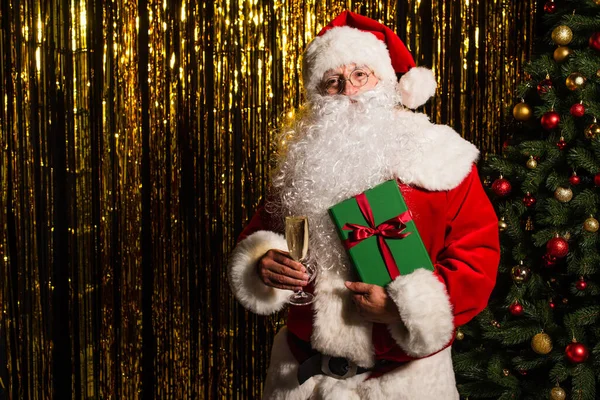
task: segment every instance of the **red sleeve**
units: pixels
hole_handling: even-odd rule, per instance
[[[497,216],[480,182],[475,165],[466,179],[456,188],[448,192],[448,208],[446,224],[446,235],[444,248],[437,258],[436,270],[446,285],[449,297],[452,304],[455,319],[454,324],[458,326],[465,324],[485,308],[495,283],[500,254]]]
[[[251,234],[261,230],[268,230],[273,231],[279,233],[283,232],[281,224],[278,224],[275,220],[272,213],[271,215],[265,208],[264,201],[262,201],[257,208],[256,212],[251,219],[248,225],[244,228],[242,232],[238,238],[238,242],[246,238],[251,235]]]

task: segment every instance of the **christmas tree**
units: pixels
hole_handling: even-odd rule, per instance
[[[524,399],[596,399],[596,383],[600,376],[600,245],[598,216],[600,212],[600,123],[596,118],[600,118],[600,0],[557,1],[541,4],[546,38],[539,53],[526,69],[526,80],[515,95],[514,118],[507,126],[510,134],[501,154],[488,156],[482,167],[486,185],[500,220],[499,225],[502,254],[497,283],[488,307],[472,322],[458,329],[454,350],[454,361],[459,390],[463,398]]]

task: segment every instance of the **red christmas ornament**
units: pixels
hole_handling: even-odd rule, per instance
[[[519,316],[523,314],[524,310],[523,306],[517,301],[516,301],[510,305],[509,308],[510,313],[515,316]]]
[[[595,186],[600,186],[600,173],[597,173],[594,177],[594,182]]]
[[[511,191],[512,187],[509,181],[501,177],[500,178],[494,181],[492,185],[492,189],[495,194],[500,197],[504,197],[508,195]]]
[[[541,124],[543,128],[547,130],[551,130],[555,128],[559,125],[560,121],[560,116],[557,112],[552,110],[547,112],[542,116],[541,120]]]
[[[526,369],[519,369],[518,371],[522,376],[526,376],[528,372]]]
[[[567,147],[567,143],[564,139],[564,137],[561,137],[559,141],[556,144],[560,151]]]
[[[588,356],[589,356],[589,352],[587,348],[584,344],[576,342],[574,338],[573,342],[568,345],[565,350],[565,355],[568,360],[573,363],[581,363],[587,360]]]
[[[555,304],[551,298],[549,301],[549,306],[552,310],[553,309],[555,308]]]
[[[547,242],[547,253],[551,256],[558,258],[563,258],[568,254],[569,248],[568,242],[564,239],[560,237],[555,237]]]
[[[595,32],[589,39],[589,46],[593,49],[599,51],[600,51],[600,32]]]
[[[553,83],[549,77],[547,77],[547,78],[541,81],[537,86],[537,90],[538,94],[545,94],[553,88]]]
[[[536,200],[528,191],[526,195],[523,199],[523,202],[526,207],[530,208],[534,206],[536,202]]]
[[[581,181],[581,179],[579,176],[578,177],[574,171],[573,174],[569,179],[570,184],[574,186],[579,185]]]
[[[585,116],[585,106],[581,103],[577,103],[573,105],[572,105],[570,109],[570,114],[573,116],[578,118],[583,116],[584,114]]]
[[[542,258],[544,263],[544,266],[547,267],[547,268],[552,267],[556,264],[557,260],[557,258],[549,254],[545,254]]]
[[[555,12],[556,10],[556,3],[555,5],[554,1],[548,1],[544,6],[544,11],[547,13],[551,14]]]
[[[587,283],[582,276],[579,280],[575,285],[577,290],[582,291],[584,291],[587,287]]]

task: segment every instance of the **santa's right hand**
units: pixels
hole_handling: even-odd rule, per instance
[[[279,250],[271,249],[264,254],[257,263],[257,272],[261,280],[265,285],[276,288],[296,291],[307,285],[309,276],[306,272],[306,268],[300,263],[293,260],[288,253]]]

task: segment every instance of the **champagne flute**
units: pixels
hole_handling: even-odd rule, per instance
[[[287,216],[285,223],[285,235],[290,255],[295,261],[300,262],[305,260],[308,250],[308,219],[304,216]],[[296,305],[306,305],[311,304],[314,300],[314,296],[310,293],[305,293],[302,288],[289,297],[289,303]],[[309,282],[314,279],[316,270],[312,264],[307,263],[303,263],[309,276]]]

